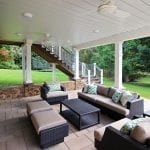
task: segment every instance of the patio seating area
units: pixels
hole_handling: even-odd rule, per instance
[[[34,97],[29,97],[12,100],[4,101],[1,102],[0,107],[0,149],[3,150],[9,149],[13,150],[17,150],[36,149],[36,150],[40,149],[36,136],[36,134],[27,116],[26,106],[27,102],[33,101],[37,101],[41,99],[40,96],[32,96]],[[92,127],[79,131],[73,125],[69,123],[69,136],[65,137],[64,142],[48,148],[49,150],[53,149],[54,150],[84,150],[93,150],[95,149],[94,144],[94,130],[98,128],[106,125],[115,121],[105,115],[101,115],[101,123]],[[76,98],[77,98],[77,92],[79,91],[69,91],[68,93],[69,99]],[[51,105],[51,106],[55,111],[59,112],[60,108],[59,104],[55,104],[57,105]],[[145,108],[147,111],[150,107],[150,105],[149,101],[145,101]]]
[[[12,80],[10,84],[4,77],[6,73],[2,76],[2,84],[0,90],[0,150],[38,150],[42,148],[49,150],[97,150],[116,150],[125,149],[134,150],[144,150],[137,146],[132,146],[131,142],[127,142],[126,137],[133,138],[130,134],[135,128],[125,135],[121,131],[122,127],[119,121],[119,128],[110,127],[109,125],[116,125],[120,119],[134,121],[133,118],[150,117],[150,100],[145,100],[144,96],[137,89],[146,90],[142,89],[143,80],[136,89],[132,79],[149,74],[149,40],[144,39],[150,37],[150,0],[138,0],[134,1],[128,0],[80,0],[76,1],[70,0],[53,0],[49,1],[33,0],[28,1],[12,0],[2,0],[0,3],[1,21],[0,40],[0,63],[0,68],[4,70],[6,68],[19,71],[15,76],[13,73],[8,73],[10,79],[19,79],[19,72],[22,74],[20,82]],[[146,125],[145,135],[147,134],[143,145],[145,150],[149,149],[150,142],[149,121]],[[96,84],[107,85],[105,77],[109,77],[109,79],[115,83],[111,84],[115,88],[94,85],[94,80]],[[38,106],[29,105],[28,102],[38,102],[44,99],[44,103],[41,102]],[[123,83],[130,82],[134,85],[130,90]],[[79,52],[83,50],[89,50],[90,53],[85,52],[86,56]],[[123,90],[126,88],[130,91],[134,90],[137,94],[133,97],[134,93]],[[39,75],[45,72],[50,73],[47,80],[44,74]],[[149,83],[144,82],[148,94]],[[65,77],[57,73],[57,69],[63,73]],[[33,71],[37,71],[37,81]],[[87,91],[82,87],[88,86]],[[44,67],[45,61],[48,66]],[[119,138],[117,133],[122,134]],[[84,60],[80,57],[84,55]],[[103,134],[103,138],[98,138]],[[138,138],[142,136],[139,133]],[[128,56],[125,52],[129,52]],[[102,57],[104,53],[106,57]],[[135,127],[139,127],[137,123]],[[105,45],[109,47],[104,48]],[[114,143],[116,147],[113,147]]]

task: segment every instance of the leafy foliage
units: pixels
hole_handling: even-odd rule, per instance
[[[38,55],[34,52],[32,52],[32,69],[35,70],[49,69],[50,68],[50,64]]]
[[[13,69],[18,69],[19,68],[18,65],[15,64],[15,58],[16,56],[14,51],[13,53],[13,49],[14,47],[13,46],[1,45],[0,48],[0,68],[6,68],[4,69],[8,68]]]
[[[11,57],[8,50],[2,49],[0,49],[0,61],[7,61],[11,60]]]
[[[21,48],[17,46],[4,45],[0,45],[0,68],[5,69],[21,69],[22,67],[22,48]],[[43,59],[35,53],[33,51],[32,54],[32,68],[33,70],[46,69],[50,67],[48,63]]]

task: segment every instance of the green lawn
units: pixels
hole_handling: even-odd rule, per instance
[[[141,96],[147,99],[150,99],[150,76],[145,76],[147,77],[144,77],[140,79],[135,82],[129,83],[124,83],[123,85],[125,89],[131,91],[139,93]],[[110,86],[114,86],[114,81],[108,79],[104,79],[104,85]]]
[[[22,70],[14,70],[4,69],[0,69],[0,87],[15,85],[23,84],[22,83]],[[52,81],[52,72],[48,72],[44,71],[46,72],[38,71],[32,71],[32,79],[34,83],[43,83],[45,81]],[[69,80],[69,77],[65,75],[65,74],[58,70],[56,72],[56,80],[59,81],[65,81]]]

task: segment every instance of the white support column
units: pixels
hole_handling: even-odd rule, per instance
[[[122,59],[123,47],[122,49],[123,42],[121,41],[117,43],[115,43],[115,87],[119,89],[120,89],[124,88],[122,86]]]
[[[56,80],[56,64],[54,63],[52,63],[52,81],[55,82]]]
[[[57,47],[59,48],[59,60],[61,60],[61,46]]]
[[[75,74],[74,79],[80,79],[79,74],[79,50],[75,48],[74,47],[75,53]]]
[[[82,61],[81,66],[81,76],[84,77],[85,73],[84,75],[84,71],[85,67],[84,69],[84,63]]]
[[[95,78],[96,75],[96,63],[93,63],[93,71],[94,73],[93,74]]]
[[[22,60],[23,72],[24,76],[23,74],[23,79],[24,83],[32,83],[32,79],[31,64],[31,52],[32,40],[27,39],[24,46],[23,51],[22,55],[23,54]]]
[[[25,46],[23,44],[22,49],[22,71],[23,79],[23,83],[25,83],[26,79],[26,57],[25,50]]]
[[[88,85],[92,84],[91,83],[91,70],[88,70]]]

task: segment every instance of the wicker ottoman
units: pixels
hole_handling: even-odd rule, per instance
[[[29,116],[36,112],[48,110],[52,110],[52,109],[48,103],[46,101],[42,100],[43,101],[29,102],[27,105],[27,112],[28,116]]]
[[[57,144],[64,141],[64,137],[68,135],[68,125],[65,119],[63,118],[57,113],[53,110],[49,110],[45,111],[42,111],[34,113],[31,116],[31,120],[36,131],[39,139],[40,147],[42,148],[46,148],[52,145]]]

